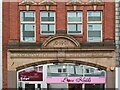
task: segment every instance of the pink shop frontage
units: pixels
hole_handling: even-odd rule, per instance
[[[61,90],[65,90],[67,88],[67,90],[74,90],[72,89],[79,90],[91,90],[99,88],[97,89],[100,90],[98,89],[103,90],[105,89],[106,77],[85,77],[87,76],[83,77],[77,77],[79,76],[75,77],[47,77],[46,82],[48,83],[48,87],[49,89],[56,88],[56,89],[59,88]],[[66,88],[64,88],[65,86]]]
[[[106,78],[104,77],[47,77],[47,83],[69,83],[67,84],[72,83],[79,84],[77,83],[82,84],[101,84],[99,83],[104,84],[106,82]]]
[[[95,89],[105,90],[106,86],[106,71],[104,70],[89,66],[85,65],[78,65],[71,63],[59,63],[55,64],[47,64],[35,66],[24,69],[19,71],[17,75],[18,75],[18,84],[17,82],[18,88],[26,88],[24,89],[29,90],[31,88],[34,90],[37,88],[39,90],[45,89],[50,90],[54,89],[65,90],[97,90]]]

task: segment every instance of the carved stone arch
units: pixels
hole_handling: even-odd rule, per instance
[[[68,47],[66,48],[75,47],[80,47],[80,43],[74,38],[70,36],[61,35],[57,35],[55,36],[51,36],[47,39],[44,41],[42,46],[45,47]]]
[[[17,71],[30,67],[40,65],[54,63],[71,63],[80,64],[78,65],[82,64],[80,65],[85,65],[97,68],[103,70],[107,71],[108,67],[104,66],[102,66],[98,64],[87,62],[80,61],[72,60],[67,60],[63,62],[59,62],[58,60],[47,60],[43,61],[40,61],[32,63],[27,64],[17,67],[16,68]]]

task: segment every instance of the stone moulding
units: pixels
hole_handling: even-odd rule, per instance
[[[18,4],[21,5],[56,5],[56,2],[53,0],[42,0],[38,2],[36,1],[35,3],[35,0],[23,0]]]
[[[82,3],[82,1],[80,0],[69,0],[67,3],[67,5],[81,5]]]
[[[85,2],[84,0],[69,0],[67,3],[67,5],[74,5],[72,6],[77,5],[75,6],[82,5],[103,5],[104,4],[104,0],[89,0]]]
[[[23,1],[18,4],[21,5],[32,5],[36,3],[32,0],[21,0]]]
[[[49,38],[47,39],[43,42],[42,47],[80,47],[80,44],[77,40],[72,37],[64,35],[55,35],[57,36],[52,37],[54,36],[47,37]]]
[[[56,5],[56,2],[53,0],[43,0],[38,4],[41,5]]]

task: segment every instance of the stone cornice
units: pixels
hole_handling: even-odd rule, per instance
[[[86,51],[74,51],[74,53],[69,51],[65,51],[61,50],[62,51],[51,51],[53,52],[48,51],[44,52],[46,51],[32,52],[27,52],[23,51],[19,52],[11,52],[10,55],[11,58],[113,58],[114,56],[114,52],[106,51],[88,51],[90,52]]]
[[[74,47],[68,47],[70,46],[66,47],[43,47],[43,44],[41,43],[8,43],[7,48],[9,50],[14,50],[12,51],[16,50],[21,51],[22,50],[26,51],[29,50],[27,51],[32,50],[57,50],[61,49],[68,50],[115,50],[115,44],[111,42],[112,43],[108,42],[103,42],[99,43],[80,43],[80,46],[76,47],[78,46]]]

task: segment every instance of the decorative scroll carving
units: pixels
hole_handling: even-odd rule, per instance
[[[67,4],[68,5],[81,5],[82,3],[82,1],[80,0],[69,0]]]
[[[103,4],[104,2],[104,0],[89,0],[89,3],[92,4]]]
[[[79,42],[73,38],[72,37],[64,36],[59,35],[61,36],[50,37],[43,43],[43,47],[76,47],[80,46]]]
[[[43,5],[56,5],[55,1],[53,0],[43,0],[38,4]]]
[[[83,5],[96,4],[103,4],[104,2],[104,0],[85,0],[87,1],[83,0],[69,0],[67,4],[68,5]]]
[[[47,46],[48,47],[53,47],[51,46],[56,47],[75,47],[75,44],[72,42],[66,39],[57,39],[55,40],[50,42]]]
[[[31,5],[35,3],[34,0],[22,0],[22,2],[18,4],[23,5]]]

